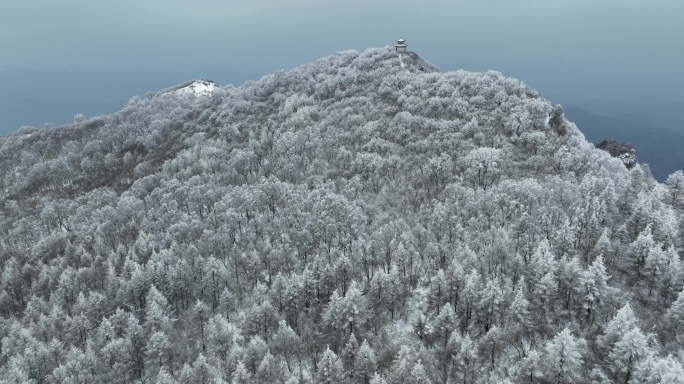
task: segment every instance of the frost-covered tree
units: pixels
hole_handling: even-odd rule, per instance
[[[676,384],[684,383],[684,368],[681,362],[670,356],[665,358],[661,358],[651,353],[639,364],[632,380],[634,382],[649,384],[671,383]]]
[[[684,196],[684,172],[680,170],[673,173],[666,178],[665,184],[668,190],[668,196],[666,202],[670,205],[674,207],[682,207],[682,199]]]
[[[195,94],[195,82],[133,99],[120,112],[46,129],[27,129],[0,139],[0,377],[19,382],[236,382],[312,383],[323,366],[339,381],[384,383],[459,382],[676,382],[681,355],[682,223],[679,172],[660,185],[642,164],[630,168],[590,144],[557,107],[523,83],[497,72],[441,72],[417,54],[378,47],[361,52],[345,51],[235,87],[211,87],[211,93]],[[557,376],[580,360],[581,375]]]
[[[231,384],[247,384],[252,382],[251,374],[250,373],[242,362],[240,361],[237,365],[236,369],[233,372],[231,378]]]
[[[323,353],[321,358],[317,365],[318,366],[315,379],[315,383],[330,384],[342,382],[344,379],[344,371],[342,362],[336,354],[328,348]]]
[[[542,369],[544,370],[544,377],[547,381],[558,384],[565,383],[573,383],[580,382],[585,376],[583,368],[584,363],[583,354],[586,347],[586,342],[581,338],[576,338],[566,327],[550,341],[545,344],[545,353],[541,360]]]
[[[684,331],[682,331],[684,328],[684,290],[679,293],[677,298],[667,310],[665,314],[665,320],[669,329],[673,332],[676,339],[679,343],[684,343]]]
[[[462,337],[457,332],[453,332],[450,338],[448,348],[452,355],[451,356],[456,379],[465,384],[475,382],[476,375],[476,371],[475,367],[478,356],[478,350],[477,346],[472,340],[468,334]]]
[[[366,321],[366,302],[365,297],[356,285],[352,285],[344,297],[341,297],[335,290],[331,297],[329,305],[323,315],[323,320],[326,326],[332,332],[342,332],[344,336],[362,331]]]
[[[582,272],[579,283],[579,290],[583,296],[582,301],[582,308],[587,321],[592,322],[595,317],[598,307],[600,313],[605,312],[604,308],[611,302],[610,297],[615,296],[615,291],[607,284],[610,277],[607,273],[603,262],[603,258],[599,255],[586,270]]]
[[[614,316],[605,327],[604,334],[597,337],[597,344],[607,353],[612,349],[616,342],[618,342],[622,336],[631,330],[639,327],[639,321],[635,315],[630,304],[626,303]]]
[[[411,356],[412,352],[408,347],[402,346],[398,354],[395,358],[390,367],[387,377],[387,384],[409,384],[411,377],[411,372],[415,363]],[[371,380],[372,384],[375,378]]]
[[[152,333],[159,332],[171,332],[173,328],[173,319],[172,319],[168,302],[164,295],[158,291],[156,287],[153,284],[148,291],[145,301],[145,324],[148,332]]]
[[[367,340],[364,340],[357,352],[353,367],[353,373],[352,378],[356,383],[365,384],[369,384],[377,367],[377,358],[375,352],[372,347],[368,344]]]
[[[287,369],[268,351],[260,363],[256,373],[255,378],[258,382],[271,383],[284,382],[286,378],[286,373]]]
[[[633,328],[623,335],[620,338],[614,345],[608,355],[610,362],[608,366],[610,370],[618,381],[626,383],[630,383],[633,379],[636,370],[638,366],[650,353],[648,338],[643,334],[639,328]]]

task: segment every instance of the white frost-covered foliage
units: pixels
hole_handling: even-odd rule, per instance
[[[201,382],[354,383],[672,382],[682,371],[682,342],[681,183],[657,184],[641,164],[627,170],[620,161],[590,145],[561,111],[524,84],[499,73],[440,72],[413,52],[400,57],[389,48],[342,52],[286,72],[281,71],[238,87],[216,88],[200,98],[167,91],[142,99],[134,97],[121,112],[55,128],[25,131],[0,139],[0,377],[13,382],[197,383]]]

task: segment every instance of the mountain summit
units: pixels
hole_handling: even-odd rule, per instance
[[[683,175],[674,173],[665,185],[658,184],[639,163],[628,170],[620,160],[588,143],[564,113],[522,82],[497,73],[442,72],[418,55],[386,48],[346,51],[236,87],[216,87],[205,97],[187,97],[178,90],[197,88],[192,83],[142,99],[134,97],[122,111],[57,128],[23,130],[0,140],[0,375],[9,382],[179,382],[339,383],[676,382],[683,376],[684,302],[681,254]]]

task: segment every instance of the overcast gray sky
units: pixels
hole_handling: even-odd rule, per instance
[[[94,69],[176,68],[211,66],[224,66],[264,74],[293,67],[340,50],[392,45],[399,36],[406,38],[410,48],[443,69],[496,69],[506,72],[512,68],[526,76],[525,70],[557,72],[559,81],[572,84],[572,79],[563,78],[569,69],[597,74],[605,74],[684,79],[681,70],[684,66],[684,0],[423,0],[419,1],[357,0],[129,0],[107,1],[79,0],[35,0],[13,1],[3,0],[0,10],[0,68],[57,69],[75,67]]]

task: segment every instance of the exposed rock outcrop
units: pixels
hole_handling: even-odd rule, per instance
[[[618,143],[617,141],[604,140],[594,146],[598,148],[606,151],[614,157],[619,158],[628,169],[630,169],[636,165],[638,161],[636,151],[631,144]]]

